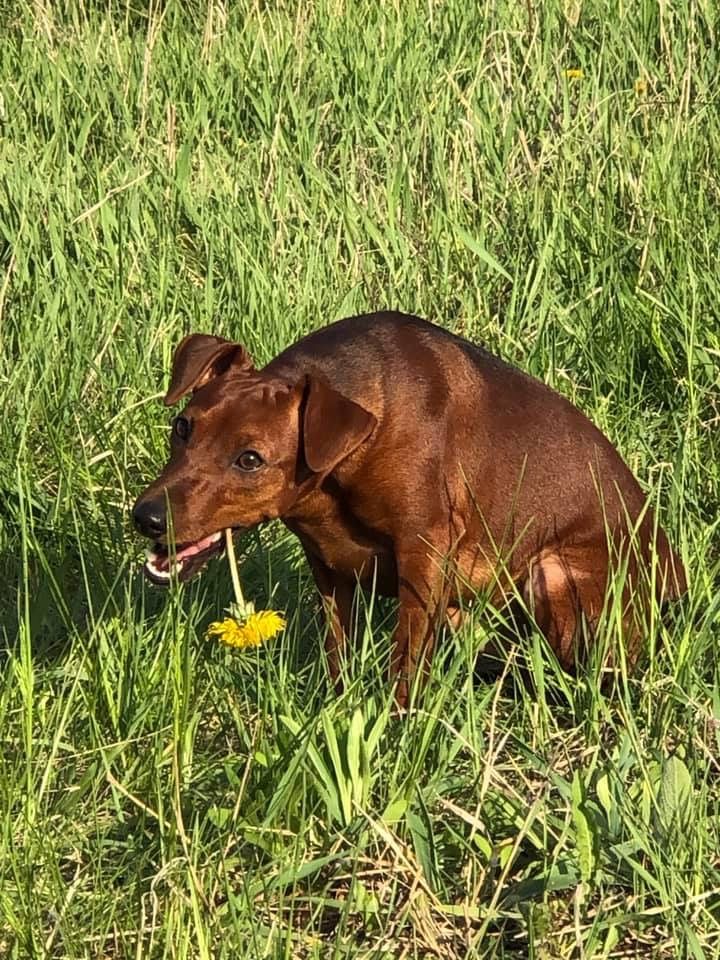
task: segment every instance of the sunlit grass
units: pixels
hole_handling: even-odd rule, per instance
[[[712,4],[461,3],[127,4],[78,3],[8,3],[0,36],[0,594],[3,610],[0,697],[0,957],[533,957],[708,957],[720,954],[720,845],[718,834],[720,579],[720,360],[718,12]],[[475,653],[493,627],[480,602],[460,634],[446,636],[424,698],[403,721],[393,714],[384,676],[393,606],[366,598],[358,604],[358,639],[341,698],[331,693],[322,652],[322,622],[299,546],[277,525],[243,541],[243,584],[257,607],[285,611],[288,629],[262,647],[237,653],[204,638],[233,599],[226,564],[215,562],[201,579],[166,594],[148,587],[136,573],[141,550],[128,524],[128,506],[166,454],[167,414],[159,402],[174,345],[190,329],[237,337],[260,365],[304,332],[353,312],[387,306],[413,311],[485,344],[571,397],[614,440],[650,495],[690,571],[690,596],[649,628],[654,644],[638,673],[600,690],[597,667],[572,680],[559,671],[536,635],[512,648],[501,680],[474,677]],[[615,650],[623,643],[610,609],[601,641]]]

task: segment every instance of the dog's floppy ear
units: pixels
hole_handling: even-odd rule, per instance
[[[168,406],[174,404],[187,394],[198,389],[212,379],[227,371],[232,366],[240,371],[253,369],[253,362],[244,347],[220,337],[202,334],[191,334],[183,339],[175,350],[170,384],[163,402]]]
[[[337,392],[322,381],[308,376],[304,384],[304,408],[302,416],[303,438],[303,452],[306,465],[314,473],[327,473],[361,444],[371,433],[377,422],[375,416],[356,403]]]

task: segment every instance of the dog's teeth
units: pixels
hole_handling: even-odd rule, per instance
[[[223,536],[223,531],[217,531],[212,534],[181,547],[176,554],[156,544],[145,548],[145,568],[148,574],[152,578],[166,582],[170,581],[174,576],[180,578],[186,561],[198,562],[193,560],[197,555],[201,555],[218,545]],[[206,558],[201,557],[201,565],[204,565]]]
[[[149,549],[146,552],[146,561],[145,566],[154,576],[163,580],[170,580],[170,574],[169,570],[158,567],[156,562],[157,554]]]

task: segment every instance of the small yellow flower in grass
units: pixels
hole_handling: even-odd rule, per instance
[[[276,611],[262,611],[255,613],[251,613],[243,622],[233,618],[227,618],[219,622],[210,623],[207,633],[208,638],[217,637],[222,644],[239,649],[245,649],[261,645],[265,640],[270,639],[282,631],[286,625],[285,621]]]
[[[582,69],[578,68],[569,68],[564,70],[564,76],[568,79],[582,79],[584,75]]]
[[[245,649],[259,646],[266,640],[270,639],[286,628],[286,621],[278,612],[269,610],[256,612],[253,603],[245,601],[239,579],[232,537],[232,532],[229,528],[225,533],[226,548],[236,600],[227,611],[231,615],[220,621],[211,623],[207,631],[207,638],[217,637],[223,645],[239,649]]]

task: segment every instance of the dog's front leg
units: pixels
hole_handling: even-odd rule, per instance
[[[400,571],[398,597],[399,601],[398,622],[394,635],[389,671],[390,681],[397,682],[395,694],[397,705],[402,708],[407,707],[414,681],[421,685],[429,673],[435,642],[435,633],[444,616],[446,601],[442,574],[427,556],[420,557]]]
[[[345,657],[347,641],[350,634],[352,621],[352,607],[354,595],[354,582],[332,570],[321,560],[310,552],[305,552],[321,598],[327,622],[325,645],[329,673],[337,694],[343,691],[342,666]]]

